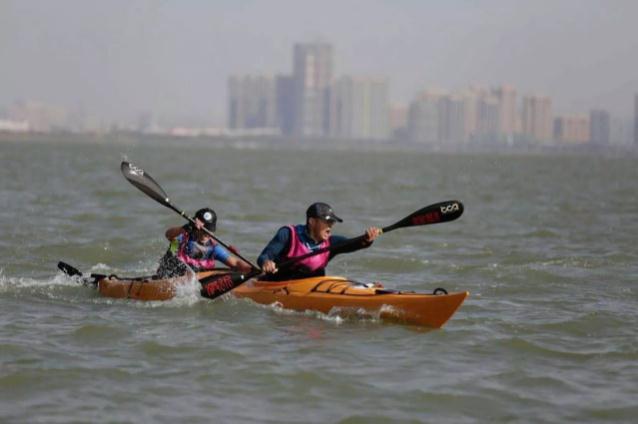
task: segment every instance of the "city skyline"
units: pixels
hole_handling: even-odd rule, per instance
[[[432,89],[416,93],[415,98],[408,106],[391,106],[387,98],[388,79],[351,75],[333,76],[333,46],[326,43],[296,43],[292,49],[294,67],[291,74],[265,75],[231,75],[228,80],[228,130],[238,136],[245,133],[301,138],[346,140],[364,142],[376,141],[415,144],[459,146],[467,143],[497,146],[537,144],[548,145],[586,144],[602,146],[609,146],[613,137],[617,144],[623,144],[622,130],[614,129],[612,136],[612,120],[609,112],[603,109],[590,109],[589,114],[552,114],[552,97],[522,93],[519,107],[517,88],[506,84],[495,87],[473,87],[452,91]]]
[[[96,116],[108,122],[135,121],[146,115],[169,121],[213,125],[226,124],[227,77],[240,73],[289,73],[294,67],[288,51],[294,43],[321,40],[334,46],[335,75],[365,75],[388,78],[389,102],[408,104],[418,92],[430,86],[454,90],[473,84],[495,87],[505,83],[517,87],[519,93],[551,94],[553,112],[563,115],[586,113],[592,109],[608,110],[612,116],[623,118],[633,116],[632,94],[638,91],[638,44],[638,31],[630,17],[638,14],[638,3],[619,1],[610,6],[592,1],[521,2],[488,1],[475,4],[452,2],[389,3],[385,2],[267,2],[242,1],[160,3],[147,1],[95,3],[67,0],[54,2],[0,1],[0,52],[3,59],[3,72],[0,77],[0,108],[7,108],[17,100],[35,101],[68,109],[69,113]]]

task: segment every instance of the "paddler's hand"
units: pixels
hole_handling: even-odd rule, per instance
[[[375,227],[369,227],[366,231],[366,242],[368,243],[372,243],[382,232],[381,228]]]
[[[278,271],[277,266],[275,262],[270,260],[266,260],[263,264],[261,269],[265,272],[270,274],[275,273]]]
[[[197,230],[201,230],[204,226],[204,222],[199,219],[200,218],[195,218],[194,220],[195,226]]]

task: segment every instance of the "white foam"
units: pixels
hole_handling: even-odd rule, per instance
[[[349,320],[380,322],[380,312],[376,313],[372,313],[362,308],[332,308],[327,314],[319,311],[307,310],[301,311],[285,308],[283,306],[279,301],[268,305],[258,304],[249,300],[253,304],[272,311],[279,315],[290,316],[303,316],[310,317],[333,323],[336,325],[340,325]],[[388,309],[390,312],[392,309]]]

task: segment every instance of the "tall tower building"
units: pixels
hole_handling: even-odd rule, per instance
[[[330,87],[332,80],[333,56],[333,49],[330,44],[322,43],[313,43],[309,44],[294,44],[293,53],[294,116],[293,121],[293,134],[300,136],[326,136],[329,131],[329,121]]]
[[[493,96],[497,98],[499,111],[499,133],[509,137],[516,132],[516,118],[517,113],[516,102],[516,89],[508,85],[504,85],[494,89],[492,91]]]
[[[439,102],[439,141],[446,144],[461,144],[467,141],[466,132],[466,119],[465,100],[463,96],[458,94],[450,94],[441,98]]]
[[[440,139],[441,107],[440,109],[441,98],[446,94],[429,91],[425,91],[420,94],[417,99],[411,103],[408,114],[408,139],[413,142],[433,145],[439,143]]]
[[[546,143],[551,141],[552,137],[552,128],[551,99],[546,96],[526,96],[523,98],[522,121],[522,133],[527,136],[537,141]]]
[[[478,132],[478,102],[480,95],[474,89],[470,88],[471,89],[464,90],[461,94],[463,100],[464,122],[464,140],[468,141],[474,138]]]
[[[483,142],[495,142],[499,140],[500,116],[500,101],[494,96],[487,95],[481,97],[478,101],[477,128],[476,139]]]
[[[373,78],[344,76],[338,79],[333,87],[331,97],[330,132],[331,136],[353,139],[387,139],[389,135],[388,110],[388,81],[383,78]]]
[[[288,136],[293,135],[294,119],[294,78],[290,75],[280,75],[276,77],[277,115],[278,125],[282,134]]]
[[[268,128],[272,129],[278,127],[277,116],[277,93],[275,79],[271,76],[231,76],[228,81],[229,104],[228,105],[228,126],[232,129],[245,129]]]
[[[610,142],[610,116],[608,112],[604,110],[591,110],[589,122],[590,128],[590,142],[593,144],[608,145]]]
[[[389,125],[392,135],[395,140],[405,140],[407,136],[408,108],[405,104],[391,104],[389,107]]]

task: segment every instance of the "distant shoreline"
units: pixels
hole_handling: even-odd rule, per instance
[[[179,136],[164,134],[150,134],[126,131],[102,133],[52,132],[12,132],[0,131],[0,143],[80,144],[84,145],[99,144],[134,144],[182,147],[191,146],[230,147],[264,149],[338,150],[385,151],[413,151],[437,154],[494,154],[567,155],[638,156],[638,146],[626,145],[595,145],[589,144],[567,145],[545,145],[529,143],[524,143],[510,145],[497,143],[476,143],[437,145],[401,142],[391,140],[381,141],[333,139],[326,138],[306,139],[296,139],[291,137],[271,136],[248,136],[244,137],[218,136]]]

